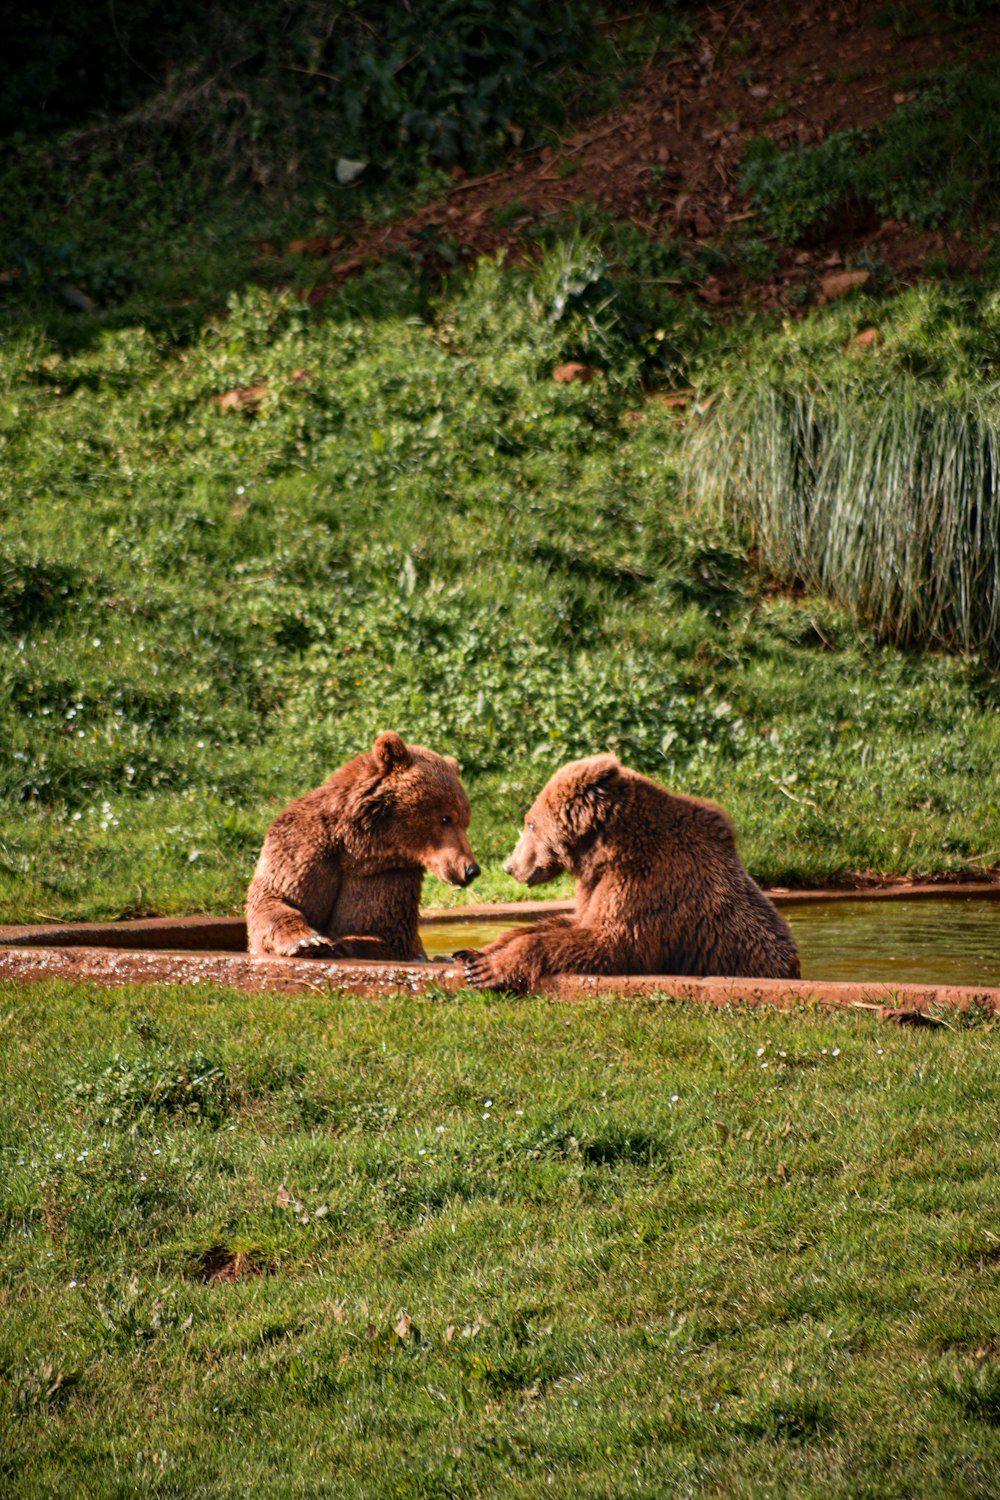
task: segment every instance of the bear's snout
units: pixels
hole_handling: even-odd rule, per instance
[[[465,848],[449,849],[429,851],[424,857],[423,864],[441,879],[452,885],[465,888],[480,874],[480,867],[463,837],[459,842],[465,844]]]

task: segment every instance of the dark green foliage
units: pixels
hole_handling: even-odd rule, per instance
[[[711,320],[691,293],[702,272],[696,256],[687,256],[676,241],[653,241],[627,223],[598,221],[592,228],[553,232],[546,237],[532,288],[531,305],[536,314],[560,331],[562,357],[596,361],[618,382],[632,382],[641,377],[652,384],[675,385],[685,383]]]
[[[222,144],[228,168],[259,175],[279,167],[278,150],[324,150],[329,168],[337,155],[358,154],[380,163],[404,142],[426,148],[435,161],[475,163],[519,128],[558,115],[560,91],[552,74],[582,62],[593,44],[591,0],[560,0],[541,11],[522,0],[500,6],[495,0],[412,0],[408,3],[306,0],[195,4],[187,0],[165,9],[146,0],[118,0],[111,10],[97,4],[46,15],[16,6],[5,30],[8,64],[0,94],[0,133],[84,125],[100,113],[132,111],[126,126],[139,141],[160,137],[196,154]]]
[[[899,106],[883,123],[867,131],[849,130],[835,133],[820,144],[783,153],[766,140],[756,141],[749,149],[740,185],[762,209],[767,230],[785,244],[836,230],[840,218],[896,218],[921,227],[967,227],[975,217],[995,213],[1000,200],[1000,74],[992,63],[945,70],[924,84],[913,98]]]
[[[859,202],[863,192],[860,181],[859,159],[866,136],[859,130],[847,130],[832,135],[818,145],[783,153],[771,141],[762,137],[749,144],[739,187],[763,209],[766,229],[782,243],[794,243],[809,230],[822,231],[835,226],[835,216]]]

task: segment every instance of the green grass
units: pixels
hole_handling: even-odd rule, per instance
[[[0,1155],[0,1447],[5,1495],[569,1495],[994,1496],[1000,1456],[994,1105],[1000,1077],[993,1027],[909,1033],[857,1017],[700,1009],[659,1000],[615,1004],[297,997],[52,985],[3,988],[4,1119]],[[241,1279],[209,1279],[238,1258]]]
[[[751,870],[768,881],[817,883],[856,869],[974,873],[995,862],[1000,784],[996,679],[976,661],[883,646],[822,598],[774,592],[729,524],[705,520],[684,496],[677,423],[657,407],[636,424],[634,366],[600,277],[574,298],[563,257],[550,256],[535,279],[486,265],[432,303],[402,266],[377,268],[314,310],[291,294],[250,287],[184,340],[94,316],[61,341],[58,326],[8,328],[0,354],[0,444],[0,806],[0,909],[9,919],[239,909],[264,830],[279,809],[388,727],[461,758],[474,804],[473,844],[486,873],[470,895],[512,898],[518,891],[498,869],[537,787],[562,761],[603,748],[679,789],[720,798],[733,812]],[[703,332],[688,351],[688,372],[789,352],[792,335],[749,328]],[[551,369],[585,342],[607,372],[588,385],[555,385]],[[262,386],[257,409],[221,410],[221,394]],[[969,309],[952,319],[970,349],[984,348]],[[570,300],[553,319],[539,296],[565,284]],[[900,326],[902,350],[938,346]],[[456,897],[428,881],[429,901]],[[827,357],[814,331],[813,367]]]

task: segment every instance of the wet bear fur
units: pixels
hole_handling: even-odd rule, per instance
[[[466,886],[480,873],[467,838],[470,808],[457,761],[417,745],[407,745],[396,732],[380,733],[370,752],[359,755],[333,773],[323,785],[297,799],[276,818],[267,833],[247,899],[248,949],[254,954],[411,960],[426,958],[418,933],[419,900],[424,869],[455,885]]]
[[[798,978],[799,957],[788,924],[747,873],[738,855],[732,826],[724,811],[712,802],[670,793],[646,777],[622,766],[614,756],[605,753],[565,765],[545,786],[527,816],[524,831],[504,870],[532,887],[568,869],[577,879],[575,912],[503,934],[480,951],[464,954],[467,980],[477,987],[526,992],[557,973],[702,975]]]

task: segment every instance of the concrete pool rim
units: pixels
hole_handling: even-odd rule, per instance
[[[197,917],[143,918],[117,922],[0,925],[0,979],[68,978],[115,986],[128,983],[221,984],[253,992],[350,992],[366,996],[463,990],[462,966],[440,961],[426,963],[252,958],[239,948],[246,942],[243,918]],[[951,1008],[977,1008],[1000,1013],[1000,987],[902,983],[749,979],[718,977],[559,975],[540,987],[541,994],[568,1001],[593,995],[666,996],[718,1006],[735,1003],[792,1006],[807,1004],[877,1010],[893,1019]],[[966,883],[951,882],[805,890],[769,889],[768,894],[778,907],[834,901],[955,900],[974,899],[1000,902],[1000,882]],[[479,904],[425,910],[420,918],[424,925],[529,920],[572,909],[572,902],[533,901]]]

